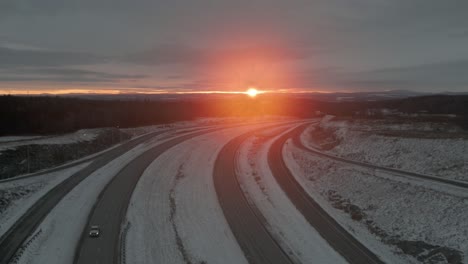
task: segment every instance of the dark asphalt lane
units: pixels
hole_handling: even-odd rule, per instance
[[[251,132],[238,137],[232,140],[226,145],[221,150],[216,161],[213,173],[215,187],[219,201],[226,219],[236,239],[250,264],[251,263],[286,264],[292,262],[288,256],[277,243],[265,227],[265,220],[259,210],[248,202],[237,180],[235,165],[237,152],[240,146],[248,137],[252,136],[254,132]]]
[[[88,223],[83,233],[75,255],[74,263],[85,264],[97,263],[104,264],[109,264],[120,263],[120,233],[122,225],[125,221],[127,208],[134,189],[138,181],[148,166],[159,156],[169,149],[178,144],[194,137],[221,129],[222,128],[215,128],[185,135],[169,140],[156,146],[145,152],[132,161],[121,170],[105,188],[101,193],[88,219]],[[93,225],[99,225],[101,229],[102,235],[98,238],[92,238],[88,237],[89,227]]]
[[[0,264],[8,264],[17,250],[32,233],[42,221],[45,217],[65,195],[84,179],[97,170],[116,158],[138,145],[150,139],[168,131],[161,131],[152,133],[127,142],[110,150],[95,158],[90,165],[77,172],[52,189],[35,203],[0,239]]]
[[[333,248],[339,253],[350,263],[362,264],[363,263],[383,263],[375,254],[363,245],[349,233],[339,224],[322,208],[312,199],[297,181],[286,166],[282,154],[283,146],[287,139],[301,133],[309,123],[298,127],[284,134],[273,143],[268,154],[268,160],[269,166],[276,180],[291,201],[306,219]]]

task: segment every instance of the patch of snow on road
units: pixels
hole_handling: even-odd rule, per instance
[[[289,257],[299,263],[347,263],[320,235],[307,221],[291,202],[287,196],[276,181],[269,168],[267,157],[270,147],[278,134],[278,130],[275,134],[265,135],[258,134],[256,137],[251,138],[242,145],[238,155],[238,178],[245,193],[248,198],[261,212],[264,216],[268,225],[269,230],[282,247],[287,253]]]

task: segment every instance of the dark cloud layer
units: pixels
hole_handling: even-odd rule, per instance
[[[286,88],[333,90],[363,90],[408,89],[424,91],[468,91],[467,65],[468,57],[468,1],[408,0],[379,1],[373,0],[291,0],[223,1],[201,0],[194,1],[114,0],[88,0],[72,1],[50,0],[2,0],[0,7],[0,91],[5,83],[27,81],[29,86],[36,80],[55,82],[113,82],[135,79],[141,87],[165,87],[195,90],[223,86],[226,81],[210,73],[222,60],[224,64],[249,57],[252,64],[282,64],[281,70],[291,77]],[[108,64],[98,72],[89,71],[90,66]]]
[[[268,57],[270,61],[286,62],[290,60],[298,60],[306,58],[311,55],[301,48],[289,49],[285,47],[274,47],[270,45],[264,46],[253,46],[241,48],[195,48],[187,46],[183,46],[165,44],[153,48],[149,50],[128,55],[124,57],[124,61],[140,64],[152,64],[156,65],[165,64],[186,64],[199,65],[209,63],[218,59],[242,57],[246,54],[252,54],[252,56],[263,57]]]
[[[103,57],[88,53],[76,52],[51,51],[47,50],[35,50],[13,49],[0,47],[0,68],[8,68],[24,66],[58,66],[81,65],[101,63],[107,60]]]

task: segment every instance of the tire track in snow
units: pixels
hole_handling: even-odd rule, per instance
[[[175,190],[179,181],[183,179],[185,176],[183,173],[183,163],[179,168],[176,176],[174,179],[174,181],[169,193],[170,211],[170,216],[169,216],[172,228],[174,232],[176,241],[177,247],[182,256],[185,263],[188,264],[193,264],[189,255],[189,254],[185,248],[182,238],[181,238],[175,221],[175,217],[177,209],[177,207],[175,197]]]

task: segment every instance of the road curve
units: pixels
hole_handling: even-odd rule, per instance
[[[268,163],[273,175],[278,183],[289,198],[296,207],[303,215],[306,219],[332,247],[346,259],[350,263],[383,263],[377,256],[358,241],[339,224],[322,208],[312,199],[297,181],[285,164],[282,153],[283,146],[287,139],[294,135],[303,131],[308,124],[304,124],[297,127],[289,132],[284,134],[274,141],[268,154]]]
[[[31,235],[46,216],[64,196],[78,184],[88,176],[114,159],[138,145],[150,139],[168,131],[161,131],[145,135],[125,143],[110,150],[99,156],[89,165],[71,176],[56,186],[34,203],[18,221],[0,238],[0,264],[8,264],[16,252],[22,245],[25,240]]]
[[[249,203],[244,194],[237,179],[235,165],[237,152],[240,146],[248,137],[252,136],[254,132],[249,132],[233,139],[226,144],[221,150],[216,160],[213,173],[214,183],[219,202],[221,206],[226,219],[247,260],[251,263],[287,264],[292,262],[288,256],[277,243],[265,227],[263,217],[258,209]]]
[[[392,168],[370,164],[370,163],[361,162],[340,157],[333,155],[305,146],[300,139],[300,133],[296,133],[292,138],[294,144],[301,149],[314,154],[345,163],[356,165],[373,169],[379,170],[410,177],[415,178],[427,180],[431,181],[435,183],[440,184],[440,183],[457,187],[468,189],[468,182],[449,179],[430,175],[426,175]]]
[[[214,128],[177,137],[169,140],[156,146],[145,152],[132,161],[121,170],[104,189],[99,196],[98,200],[91,212],[86,226],[83,232],[77,249],[75,254],[74,263],[81,264],[87,264],[94,263],[107,264],[121,263],[120,256],[120,232],[126,218],[126,212],[134,189],[143,173],[150,164],[159,156],[172,147],[182,142],[197,136],[218,130],[224,128]],[[101,229],[102,235],[98,238],[89,238],[87,233],[90,225],[99,225]]]

